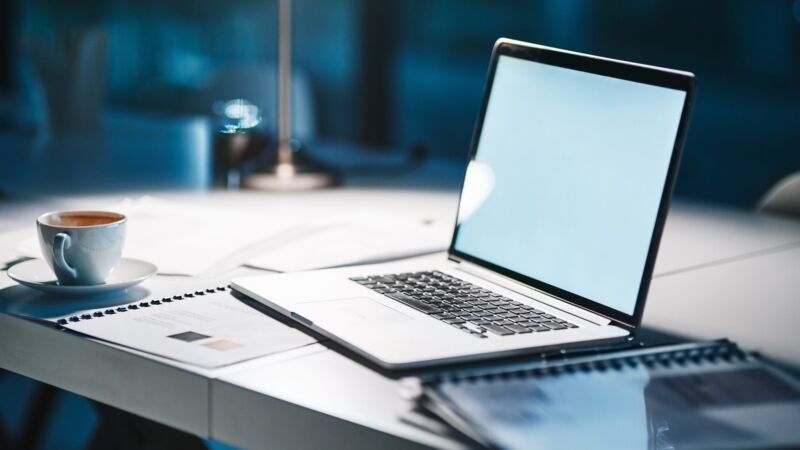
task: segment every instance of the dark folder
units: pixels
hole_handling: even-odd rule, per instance
[[[800,384],[796,378],[752,354],[743,353],[733,342],[721,341],[632,350],[553,363],[549,362],[509,371],[498,370],[475,374],[447,375],[425,382],[421,405],[484,446],[510,449],[542,448],[547,449],[604,448],[626,449],[800,448]]]

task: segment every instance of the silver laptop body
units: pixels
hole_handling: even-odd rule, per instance
[[[463,183],[454,233],[447,255],[380,264],[282,274],[263,275],[233,279],[232,288],[386,368],[399,369],[612,342],[631,338],[640,325],[647,291],[676,173],[693,97],[693,74],[565,51],[502,38],[495,43]]]

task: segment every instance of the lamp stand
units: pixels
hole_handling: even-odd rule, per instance
[[[279,136],[276,162],[271,166],[245,177],[244,185],[249,188],[261,190],[290,191],[316,189],[335,185],[338,181],[334,172],[326,168],[305,153],[292,137],[291,121],[292,117],[292,29],[291,0],[279,0],[279,92]]]

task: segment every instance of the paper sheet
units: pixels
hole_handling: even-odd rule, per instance
[[[248,259],[246,264],[255,267],[284,272],[298,271],[366,263],[380,262],[442,251],[447,248],[452,232],[452,222],[445,220],[415,220],[411,218],[394,216],[375,218],[358,216],[317,228],[295,239],[287,239],[281,245],[264,251]]]
[[[207,368],[216,368],[310,344],[316,340],[301,332],[287,326],[242,303],[227,292],[219,292],[121,312],[113,308],[114,313],[73,322],[66,316],[66,328],[109,342],[182,362]],[[104,311],[100,310],[82,312],[78,317]]]

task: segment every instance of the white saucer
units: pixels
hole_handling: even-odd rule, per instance
[[[35,259],[17,264],[8,269],[7,273],[9,277],[23,285],[49,293],[70,296],[92,296],[126,289],[139,283],[154,275],[157,271],[157,267],[150,263],[136,259],[122,258],[107,279],[105,283],[97,285],[60,285],[51,269],[46,262],[40,259]]]

